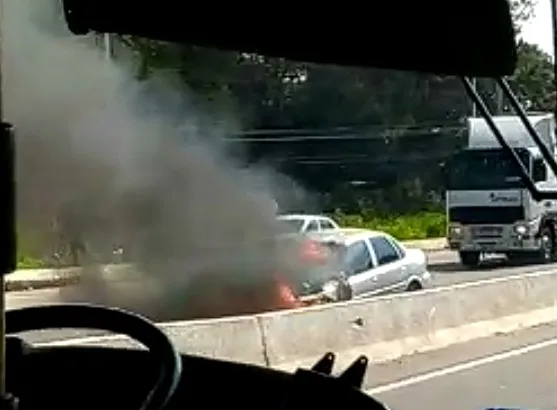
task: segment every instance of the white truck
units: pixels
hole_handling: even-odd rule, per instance
[[[483,118],[469,118],[467,122],[468,128],[468,143],[466,148],[451,158],[446,167],[447,190],[446,194],[447,240],[450,248],[459,252],[461,263],[467,267],[476,267],[480,262],[482,255],[489,253],[503,253],[510,259],[529,260],[533,257],[544,262],[552,261],[556,252],[557,200],[534,201],[520,177],[517,168],[498,142]],[[517,116],[493,116],[495,123],[510,146],[514,149],[537,188],[555,190],[557,186],[557,179],[549,169],[539,150]],[[555,121],[552,114],[535,114],[528,117],[534,127],[552,154],[556,155]]]

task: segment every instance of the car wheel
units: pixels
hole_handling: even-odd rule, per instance
[[[418,291],[424,288],[422,286],[418,281],[413,280],[415,281],[410,282],[410,283],[407,287],[407,291],[409,292]]]

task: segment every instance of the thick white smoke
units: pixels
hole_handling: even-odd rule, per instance
[[[274,234],[274,178],[271,173],[242,169],[224,154],[222,144],[218,143],[221,126],[199,126],[199,116],[183,91],[156,84],[156,101],[144,96],[144,85],[134,82],[128,67],[108,62],[90,40],[75,38],[66,31],[53,3],[45,0],[6,0],[4,15],[4,95],[5,117],[15,125],[17,135],[19,218],[23,228],[41,234],[44,243],[52,244],[56,238],[51,227],[54,216],[70,205],[77,229],[83,232],[94,254],[109,253],[113,245],[122,245],[131,252],[133,261],[145,273],[143,288],[102,288],[112,295],[109,302],[124,304],[133,292],[134,299],[158,312],[176,308],[192,278],[217,272],[242,281],[251,280],[269,270],[274,258],[252,242]],[[93,302],[107,295],[92,287],[85,297]],[[157,104],[156,114],[150,114],[149,105]],[[174,116],[160,115],[171,111]]]

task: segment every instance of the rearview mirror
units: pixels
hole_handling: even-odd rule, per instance
[[[533,161],[532,178],[534,182],[538,182],[545,181],[547,177],[547,170],[545,162],[542,158],[538,158]]]

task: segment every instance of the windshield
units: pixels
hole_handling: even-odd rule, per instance
[[[519,169],[513,161],[514,160],[501,149],[469,149],[459,153],[448,162],[448,189],[453,190],[517,189],[525,186],[520,177]],[[522,162],[527,172],[531,173],[531,156],[527,150],[523,149],[516,149],[515,151]]]
[[[405,245],[402,253],[388,241],[355,244],[344,300],[359,299],[357,312],[344,307],[335,315],[327,309],[295,311],[299,321],[291,328],[287,311],[283,321],[234,319],[219,341],[221,347],[238,340],[260,340],[247,331],[252,325],[289,340],[304,339],[304,344],[290,345],[287,356],[310,346],[323,351],[347,348],[354,355],[367,337],[384,352],[398,352],[402,346],[425,352],[436,343],[434,324],[458,324],[444,313],[483,319],[487,309],[467,297],[484,289],[470,287],[466,297],[442,295],[456,284],[535,272],[538,267],[506,264],[523,254],[547,255],[538,247],[554,234],[535,225],[555,213],[541,203],[518,209],[491,208],[480,204],[478,197],[463,198],[462,220],[490,222],[505,220],[504,240],[491,238],[504,228],[488,230],[489,241],[507,246],[480,255],[476,243],[448,247],[445,172],[451,189],[497,189],[522,187],[514,168],[500,150],[460,152],[467,147],[466,119],[478,113],[465,93],[460,78],[390,70],[315,64],[242,52],[222,51],[116,35],[69,36],[55,0],[5,0],[2,33],[4,118],[15,125],[17,146],[18,271],[8,278],[7,308],[63,302],[90,302],[127,308],[159,322],[232,316],[307,307],[298,296],[310,294],[326,304],[323,287],[330,278],[342,274],[343,249],[328,259],[298,237],[303,219],[277,219],[277,214],[317,216],[306,229],[316,233],[336,222],[348,236],[368,230],[385,232]],[[530,111],[553,112],[555,91],[551,57],[522,33],[519,38],[519,68],[508,81]],[[443,353],[436,359],[403,359],[397,371],[374,369],[373,383],[386,384],[411,377],[411,373],[494,353],[495,347],[532,340],[547,330],[537,328],[536,335],[509,337]],[[493,384],[495,393],[524,391],[489,376],[439,385],[426,395],[407,383],[402,407],[431,408],[411,400],[441,396],[453,386]],[[474,83],[494,113],[510,115],[508,100],[497,92],[493,80],[481,78]],[[185,352],[210,352],[203,332],[199,338],[181,337],[178,346]],[[91,336],[91,332],[54,332],[32,336],[31,341],[56,341]],[[311,339],[313,332],[330,330],[330,339],[320,344]],[[433,288],[440,291],[393,297],[397,293]],[[427,336],[408,334],[404,342],[394,342],[404,332],[431,331]],[[533,408],[555,408],[555,394],[551,403],[533,402]],[[526,297],[521,295],[503,306],[521,306]],[[401,25],[384,35],[409,35]],[[227,349],[227,360],[249,348]],[[268,364],[282,353],[272,352],[259,362]],[[462,307],[445,307],[450,300],[467,301]],[[381,39],[370,39],[369,54]],[[423,311],[431,299],[440,305]],[[453,406],[450,396],[438,408]],[[530,168],[527,152],[518,152]],[[455,229],[456,239],[470,237]],[[543,269],[556,269],[548,260]],[[519,367],[505,374],[523,373]],[[484,301],[497,298],[487,292]],[[444,365],[440,356],[451,356]]]

